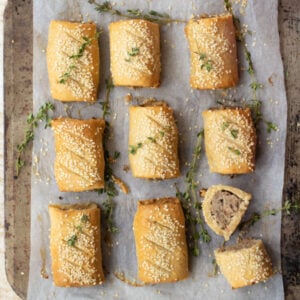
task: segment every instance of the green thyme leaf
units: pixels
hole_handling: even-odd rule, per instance
[[[232,147],[228,147],[228,151],[229,150],[233,153],[237,155],[241,155],[241,152],[239,150]]]
[[[238,130],[236,129],[231,129],[230,132],[233,138],[236,139],[237,139],[238,135]]]
[[[67,244],[70,246],[74,247],[77,240],[78,239],[76,234],[72,235],[67,241]]]
[[[129,56],[133,57],[139,54],[140,50],[138,47],[132,47],[131,52],[127,52]]]
[[[156,139],[153,137],[147,137],[147,139],[153,143],[156,143]]]
[[[268,121],[264,122],[267,124],[267,132],[270,133],[273,131],[277,131],[278,129],[277,125],[276,125],[273,123]]]
[[[228,128],[230,124],[227,122],[223,122],[222,125],[222,131],[224,131]]]
[[[79,225],[75,227],[80,233],[81,231],[82,233],[83,229],[81,225]]]
[[[263,85],[257,82],[252,82],[250,85],[251,88],[256,91],[256,90],[264,88],[263,87]]]
[[[213,65],[213,61],[209,59],[207,59],[207,55],[204,53],[195,52],[198,56],[199,54],[199,60],[202,61],[201,67],[201,71],[202,69],[206,69],[209,73],[212,69]]]
[[[89,219],[88,215],[84,215],[86,214],[82,215],[80,220],[81,220],[82,223],[85,223],[90,220]]]

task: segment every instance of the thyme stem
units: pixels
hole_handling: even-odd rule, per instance
[[[113,173],[111,163],[115,161],[120,156],[120,152],[115,152],[112,157],[107,149],[107,142],[109,138],[110,132],[110,125],[108,119],[111,113],[110,110],[110,97],[111,91],[114,87],[111,76],[109,78],[105,80],[106,89],[104,102],[101,103],[103,112],[101,117],[105,120],[106,124],[104,132],[104,148],[105,170],[105,175],[104,173],[105,181],[105,185],[104,189],[97,190],[101,194],[106,193],[107,198],[103,203],[103,211],[106,221],[107,232],[113,233],[118,232],[118,228],[115,225],[113,218],[115,204],[112,198],[118,195],[118,192],[115,185],[115,181],[113,179]]]
[[[49,116],[49,112],[54,111],[55,108],[53,104],[49,102],[44,103],[39,109],[35,117],[31,112],[27,117],[27,121],[26,128],[23,140],[20,144],[17,145],[17,157],[15,162],[16,176],[17,178],[19,175],[20,171],[23,166],[25,166],[25,160],[22,158],[30,142],[34,140],[34,132],[37,127],[39,122],[44,121],[45,123],[44,129],[45,128],[50,127],[51,118]]]
[[[200,239],[206,243],[210,242],[211,238],[207,230],[205,229],[204,222],[201,216],[202,205],[201,204],[197,197],[196,188],[199,186],[195,179],[195,175],[197,168],[202,149],[202,142],[204,134],[202,129],[197,135],[197,140],[193,152],[193,157],[188,171],[186,175],[185,184],[185,192],[180,192],[177,186],[176,189],[177,191],[176,196],[180,199],[185,215],[187,228],[189,240],[188,244],[191,251],[194,256],[200,256],[199,241]]]
[[[260,213],[256,212],[252,213],[252,214],[249,219],[240,223],[239,228],[239,229],[243,234],[247,232],[250,228],[252,226],[258,221],[262,218],[268,216],[274,216],[278,214],[280,212],[284,212],[288,215],[290,215],[293,213],[299,213],[300,211],[300,201],[296,200],[294,203],[290,200],[286,200],[283,205],[282,207],[278,208],[269,209],[265,210]]]
[[[124,13],[119,10],[114,8],[114,7],[110,1],[106,1],[99,3],[98,3],[94,0],[88,0],[89,3],[94,5],[96,11],[100,13],[107,13],[112,15],[116,15],[124,18],[133,19],[143,19],[148,21],[157,23],[163,25],[165,25],[171,23],[187,23],[187,21],[179,19],[174,19],[170,17],[167,13],[160,13],[156,11],[152,10],[146,13],[139,9],[127,9]]]
[[[251,84],[249,85],[252,91],[252,98],[251,103],[247,106],[251,107],[253,120],[256,126],[258,125],[260,121],[261,121],[267,125],[267,132],[270,133],[273,131],[277,131],[278,129],[277,125],[265,119],[263,115],[261,110],[262,106],[262,101],[258,99],[257,92],[258,89],[262,89],[263,85],[258,82],[256,76],[251,54],[249,50],[245,39],[245,35],[241,29],[241,23],[238,17],[233,14],[232,4],[230,0],[224,0],[225,8],[227,12],[228,12],[233,16],[233,20],[236,31],[236,36],[237,40],[241,43],[243,51],[246,61],[248,65],[247,71],[250,76],[251,80]]]
[[[58,83],[62,84],[66,84],[68,80],[71,76],[73,74],[71,74],[73,70],[77,69],[76,63],[84,54],[85,49],[90,45],[91,45],[94,40],[98,40],[99,36],[100,36],[101,32],[96,32],[94,37],[90,38],[85,36],[82,37],[83,41],[83,42],[79,48],[78,49],[77,53],[74,54],[69,56],[69,58],[71,61],[71,62],[66,71],[66,72],[61,75],[59,80]]]

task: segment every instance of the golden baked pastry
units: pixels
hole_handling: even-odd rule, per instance
[[[160,38],[159,25],[145,20],[138,19],[124,20],[109,24],[110,48],[111,72],[114,85],[119,86],[142,87],[158,87],[160,84],[160,72],[161,68],[160,57]]]
[[[202,205],[204,218],[209,227],[217,234],[223,236],[226,241],[227,241],[236,229],[245,213],[249,205],[251,199],[251,195],[239,189],[230,186],[220,185],[211,186],[206,192],[204,200]]]
[[[138,278],[144,282],[150,284],[172,282],[184,279],[188,277],[188,253],[185,232],[185,221],[180,202],[177,198],[162,198],[149,200],[139,201],[136,214],[134,220],[133,227],[135,239],[138,264]]]
[[[99,189],[104,187],[104,172],[105,166],[103,148],[102,143],[103,133],[105,126],[105,121],[102,119],[97,119],[81,120],[65,118],[61,118],[52,121],[51,125],[54,132],[55,140],[55,149],[56,155],[54,168],[55,178],[60,191],[68,192],[69,191],[76,192]]]
[[[51,21],[49,29],[47,53],[48,76],[49,76],[51,94],[53,98],[62,101],[96,101],[99,81],[99,55],[98,36],[95,23],[75,23],[63,21]]]
[[[221,109],[212,109],[203,112],[205,143],[205,147],[209,165],[210,172],[225,174],[241,174],[253,172],[255,167],[256,137],[256,131],[251,116],[251,110],[248,108],[225,108]]]
[[[237,55],[235,29],[231,15],[221,15],[219,16],[203,17],[195,19],[191,19],[185,29],[185,32],[188,40],[190,52],[190,84],[192,88],[199,89],[216,89],[234,87],[238,82],[238,76]]]
[[[51,224],[50,237],[50,246],[52,262],[52,272],[55,285],[61,287],[71,287],[88,286],[102,284],[104,280],[104,276],[102,268],[101,243],[100,216],[100,210],[95,203],[89,204],[59,205],[49,205],[49,211]]]
[[[225,277],[233,289],[239,288],[255,284],[259,282],[265,281],[273,275],[272,265],[271,260],[263,244],[262,240],[246,239],[235,245],[220,248],[214,251],[217,264],[220,268],[221,272]]]
[[[174,178],[180,176],[178,154],[178,131],[173,114],[173,110],[166,103],[160,103],[159,105],[145,106],[131,106],[129,110],[129,158],[131,170],[134,177],[150,179],[165,179]]]

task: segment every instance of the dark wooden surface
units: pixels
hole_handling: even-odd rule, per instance
[[[5,128],[5,221],[6,271],[8,280],[14,290],[22,299],[26,299],[29,268],[30,244],[30,157],[25,158],[28,163],[18,179],[14,178],[14,167],[16,143],[22,140],[26,116],[32,109],[32,0],[9,0],[4,17],[4,64]],[[286,78],[286,84],[288,103],[288,116],[286,150],[285,185],[283,193],[283,201],[289,199],[293,201],[300,198],[300,170],[298,165],[300,156],[299,136],[300,126],[300,78],[299,74],[300,68],[300,62],[299,58],[300,52],[300,0],[281,0],[279,6],[279,23],[282,53]],[[291,216],[283,215],[282,222],[282,237],[281,241],[282,257],[282,268],[285,290],[285,298],[289,300],[300,300],[300,214]]]
[[[286,77],[285,80],[288,103],[288,114],[287,129],[286,152],[285,182],[283,194],[283,201],[290,199],[293,201],[300,200],[300,142],[299,138],[300,126],[300,35],[300,0],[281,0],[279,6],[279,23],[281,43],[281,49]],[[282,268],[285,290],[286,299],[290,300],[295,299],[300,299],[300,214],[289,216],[283,214],[282,223],[281,250],[282,254]]]

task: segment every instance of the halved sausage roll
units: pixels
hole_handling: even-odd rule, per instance
[[[230,186],[220,185],[211,186],[206,192],[205,197],[203,203],[203,212],[205,220],[208,225],[213,231],[219,235],[223,236],[226,241],[227,241],[236,229],[245,213],[249,205],[251,199],[251,195],[239,189]]]
[[[129,158],[131,170],[134,177],[150,179],[166,179],[180,177],[178,154],[178,131],[173,114],[173,110],[165,103],[158,103],[160,104],[149,106],[132,106],[129,110]]]
[[[185,221],[180,202],[177,198],[162,198],[149,200],[139,201],[137,211],[134,219],[133,228],[135,237],[136,249],[138,264],[138,275],[139,279],[146,283],[152,284],[159,283],[173,282],[184,279],[188,277],[188,255],[185,232]]]
[[[99,189],[104,187],[104,170],[105,166],[102,142],[103,134],[105,126],[105,121],[102,119],[97,119],[81,120],[66,118],[62,118],[51,121],[51,125],[53,129],[55,138],[55,149],[56,155],[54,167],[55,178],[60,190],[65,192],[69,191],[76,192]]]
[[[241,174],[253,172],[255,167],[256,137],[256,132],[254,124],[251,117],[251,110],[248,108],[224,108],[220,109],[211,109],[203,112],[205,143],[206,154],[208,159],[209,167],[211,172],[226,174]]]
[[[52,270],[54,285],[62,287],[73,287],[88,286],[102,284],[104,280],[104,276],[102,268],[101,241],[100,218],[100,210],[97,205],[92,203],[90,204],[58,205],[49,205],[49,211],[51,224],[50,237],[50,246],[52,262]]]
[[[199,89],[216,89],[232,87],[238,84],[238,75],[237,56],[235,30],[231,15],[221,15],[219,16],[214,16],[191,19],[185,29],[185,32],[188,40],[190,52],[190,84],[192,88]]]
[[[214,251],[217,264],[220,268],[221,272],[225,277],[233,289],[239,288],[255,284],[259,282],[265,281],[273,275],[272,265],[271,260],[266,250],[262,240],[246,239],[235,245],[223,247]]]
[[[160,72],[161,68],[160,57],[160,38],[159,25],[145,20],[137,19],[131,20],[123,20],[109,24],[110,46],[111,72],[114,84],[117,86],[143,87],[158,87],[160,84]]]
[[[53,98],[62,101],[87,101],[91,102],[96,101],[99,81],[99,55],[98,36],[95,23],[78,23],[63,21],[51,21],[49,29],[47,53],[47,57],[48,73],[49,77],[51,94]]]

